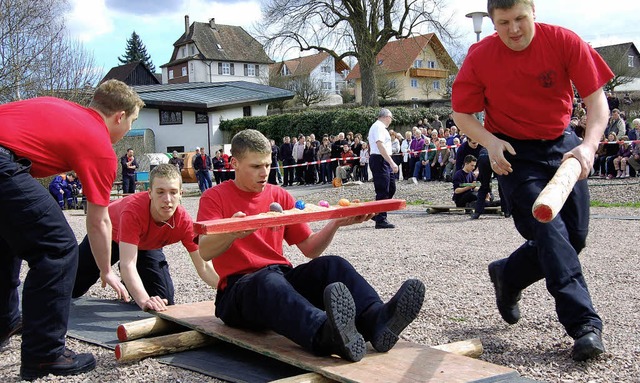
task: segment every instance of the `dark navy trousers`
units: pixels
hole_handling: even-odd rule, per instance
[[[250,274],[229,276],[226,288],[218,291],[216,299],[216,315],[229,326],[260,330],[270,329],[284,336],[307,349],[313,351],[313,339],[327,318],[324,308],[323,293],[326,286],[334,282],[343,282],[351,293],[356,305],[356,326],[366,340],[373,336],[376,319],[383,304],[379,296],[369,284],[353,267],[348,261],[336,256],[322,256],[294,268],[284,265],[274,265],[263,268]]]
[[[486,206],[486,197],[491,191],[491,179],[494,173],[491,167],[489,156],[486,148],[482,148],[478,157],[477,162],[478,176],[477,180],[481,184],[477,193],[477,199],[475,207],[475,212],[478,214],[483,214]],[[498,188],[499,199],[500,198],[501,209],[504,214],[510,214],[510,210],[506,199],[503,195],[501,185]]]
[[[46,189],[29,174],[31,163],[25,159],[15,162],[0,155],[0,189],[2,193],[0,200],[0,251],[0,332],[5,333],[20,319],[18,291],[21,261],[25,260],[29,265],[22,292],[22,307],[23,329],[21,352],[23,362],[40,362],[54,360],[64,352],[71,293],[76,272],[78,252],[77,241],[59,206]]]
[[[517,140],[504,136],[498,136],[512,144],[517,154],[513,156],[505,151],[505,157],[512,164],[513,172],[505,176],[499,176],[499,182],[509,203],[516,228],[527,241],[509,256],[505,268],[505,283],[517,289],[523,289],[541,279],[545,279],[547,289],[554,298],[557,313],[559,320],[569,335],[575,337],[582,326],[589,325],[602,329],[602,321],[595,311],[582,271],[578,255],[585,245],[589,222],[589,192],[586,180],[578,181],[562,209],[554,220],[546,224],[538,222],[532,215],[532,206],[535,200],[559,167],[563,155],[581,143],[573,131],[566,130],[562,136],[554,140]]]
[[[162,249],[155,249],[153,250],[138,250],[136,268],[145,289],[149,296],[158,296],[167,300],[169,305],[174,305],[174,286],[169,271],[169,267]],[[85,294],[89,289],[100,278],[100,271],[95,261],[94,256],[91,250],[89,241],[86,235],[79,247],[79,256],[78,267],[72,294],[72,298],[77,298]],[[111,266],[119,261],[119,244],[112,241]]]
[[[372,154],[370,157],[369,163],[372,173],[372,177],[374,184],[374,189],[376,193],[375,201],[380,200],[391,199],[395,195],[396,187],[396,179],[391,168],[382,155],[378,154]],[[373,217],[374,222],[383,222],[387,220],[387,212],[382,212]]]

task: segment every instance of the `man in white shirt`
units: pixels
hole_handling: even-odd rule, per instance
[[[387,108],[382,108],[378,115],[378,119],[370,128],[368,136],[368,140],[370,147],[370,156],[369,163],[372,173],[376,195],[376,200],[392,199],[396,190],[395,177],[393,174],[398,172],[398,166],[391,157],[391,138],[387,129],[393,120],[392,114]],[[396,227],[387,221],[387,212],[383,212],[376,215],[373,219],[376,222],[375,229],[390,229]]]

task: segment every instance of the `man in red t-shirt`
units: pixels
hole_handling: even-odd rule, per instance
[[[385,352],[394,347],[400,333],[417,315],[422,305],[425,291],[424,285],[417,279],[407,280],[388,303],[384,304],[371,286],[345,259],[335,256],[320,256],[329,245],[338,228],[370,219],[372,214],[329,221],[322,230],[313,233],[307,223],[232,233],[205,235],[199,237],[201,255],[206,260],[211,260],[220,276],[216,301],[215,315],[231,326],[255,329],[270,329],[285,336],[305,348],[319,355],[337,354],[348,360],[359,361],[366,352],[365,341],[370,340],[376,351]],[[198,221],[251,215],[267,212],[273,202],[279,203],[283,209],[294,209],[295,200],[286,190],[267,182],[271,164],[271,146],[266,137],[256,130],[244,130],[235,135],[231,144],[232,164],[236,172],[235,180],[222,183],[206,191],[201,198],[198,214]],[[283,240],[290,245],[296,245],[310,261],[294,268],[283,255]]]
[[[162,247],[180,241],[188,252],[201,279],[214,289],[219,281],[211,262],[204,262],[199,253],[198,246],[194,241],[193,221],[180,203],[182,192],[182,180],[177,167],[171,164],[160,164],[151,171],[149,193],[139,193],[117,200],[109,205],[109,213],[113,228],[111,266],[120,260],[120,272],[125,285],[134,300],[142,310],[164,311],[167,304],[174,305],[174,290],[168,266]],[[79,264],[72,295],[73,299],[82,296],[95,283],[99,276],[99,270],[95,262],[87,236],[79,246]]]
[[[87,233],[100,270],[103,287],[108,283],[120,297],[128,298],[126,290],[109,264],[111,237],[111,225],[107,208],[117,168],[117,158],[112,148],[130,129],[144,103],[132,88],[118,80],[110,80],[101,84],[96,90],[88,108],[63,100],[51,97],[42,97],[0,105],[0,189],[3,193],[0,199],[0,318],[0,344],[6,343],[11,335],[22,331],[22,361],[20,373],[23,379],[31,380],[51,373],[57,375],[72,375],[88,371],[95,367],[95,360],[92,354],[76,354],[64,346],[71,296],[77,265],[78,247],[76,238],[57,203],[34,177],[44,177],[74,169],[83,183],[83,192],[88,199],[87,218]],[[18,285],[22,260],[28,261],[30,267],[25,280],[22,295],[22,319],[20,318]],[[91,148],[91,155],[86,155],[87,148]]]
[[[581,362],[605,352],[601,337],[602,321],[594,309],[578,257],[585,244],[589,220],[589,196],[586,179],[593,165],[595,152],[607,123],[608,111],[606,99],[602,87],[614,76],[598,53],[571,31],[560,27],[535,22],[535,8],[532,0],[514,0],[508,1],[488,0],[488,11],[497,32],[472,46],[453,85],[452,100],[455,122],[460,129],[487,149],[493,171],[498,175],[499,182],[508,201],[516,228],[527,241],[507,258],[489,264],[489,274],[495,288],[497,305],[502,318],[512,325],[520,319],[519,303],[522,290],[544,277],[548,290],[555,299],[556,310],[559,320],[574,341],[572,358]],[[544,224],[534,220],[531,207],[563,160],[569,157],[575,157],[583,166],[580,178],[560,213],[552,222]],[[569,128],[574,94],[572,84],[576,87],[588,109],[586,132],[582,141]],[[485,111],[484,127],[473,115]]]

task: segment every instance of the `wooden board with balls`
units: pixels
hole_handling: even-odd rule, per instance
[[[281,206],[275,202],[271,204],[270,211],[251,216],[226,218],[206,221],[194,222],[194,230],[196,234],[211,234],[235,232],[302,223],[340,218],[405,209],[406,205],[406,200],[392,199],[366,202],[352,201],[341,199],[337,205],[331,205],[326,201],[319,201],[317,205],[308,204],[301,200],[296,201],[295,209],[283,210]]]

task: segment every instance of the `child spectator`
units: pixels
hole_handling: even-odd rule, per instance
[[[623,135],[619,144],[619,149],[617,155],[613,160],[613,164],[616,172],[616,178],[628,178],[627,164],[628,160],[631,155],[631,147],[628,141],[628,137]]]

